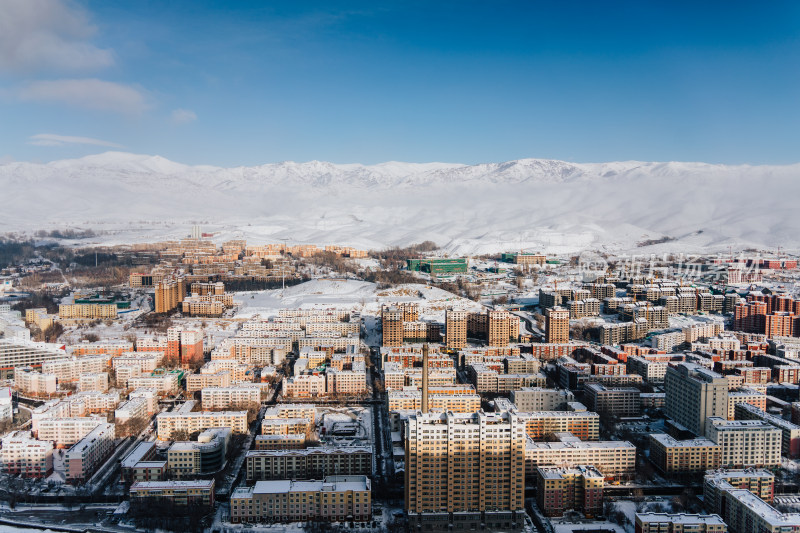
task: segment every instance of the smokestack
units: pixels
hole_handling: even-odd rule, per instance
[[[424,343],[422,350],[423,358],[422,381],[422,390],[421,407],[422,413],[428,413],[428,385],[429,363],[428,356],[429,358],[429,347],[427,343]]]

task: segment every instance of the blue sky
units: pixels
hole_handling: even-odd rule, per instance
[[[800,160],[800,2],[480,2],[439,0],[435,2],[281,2],[0,0],[0,159],[44,161],[114,150],[156,154],[184,163],[235,166],[289,160],[375,163],[389,160],[475,163],[533,157],[583,162],[638,159],[781,164]]]

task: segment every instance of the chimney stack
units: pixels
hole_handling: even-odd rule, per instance
[[[428,385],[429,363],[428,357],[429,355],[429,347],[427,343],[424,343],[422,350],[423,357],[422,380],[422,390],[421,407],[422,413],[428,413]]]

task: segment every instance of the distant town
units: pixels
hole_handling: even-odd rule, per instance
[[[797,256],[778,250],[736,250],[708,255],[674,253],[640,256],[593,253],[552,255],[538,250],[510,250],[494,255],[455,257],[428,241],[401,248],[364,250],[342,244],[250,243],[244,239],[222,240],[196,226],[183,239],[150,243],[81,246],[79,233],[0,238],[0,525],[36,530],[114,532],[148,530],[234,532],[262,528],[268,531],[465,531],[569,533],[800,533],[800,273]]]

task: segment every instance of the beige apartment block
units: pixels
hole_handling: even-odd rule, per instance
[[[405,500],[407,512],[418,513],[449,512],[514,511],[524,509],[524,488],[525,436],[524,425],[515,414],[510,412],[488,414],[480,411],[472,414],[441,413],[413,414],[405,421]]]
[[[196,402],[188,401],[177,411],[166,412],[158,414],[156,418],[158,440],[174,440],[173,435],[176,431],[183,430],[190,434],[195,432],[217,427],[228,427],[235,433],[247,433],[247,411],[220,411],[216,412],[200,411],[191,411]]]
[[[59,319],[78,319],[82,320],[95,319],[115,319],[117,316],[117,305],[112,303],[110,304],[63,304],[59,305]]]
[[[773,467],[781,464],[781,447],[782,439],[781,430],[761,420],[738,420],[732,421],[719,417],[710,417],[707,421],[706,436],[722,448],[721,466],[728,468],[759,467]]]
[[[721,462],[722,452],[721,446],[706,438],[701,438],[679,441],[666,434],[650,434],[650,458],[654,465],[662,472],[668,475],[685,475],[699,473],[718,468]]]
[[[259,481],[249,487],[240,487],[234,490],[230,497],[231,519],[232,523],[249,522],[343,521],[350,520],[361,522],[372,519],[371,492],[371,482],[366,476],[327,476],[321,481],[303,481],[283,480]]]
[[[570,467],[591,464],[608,478],[617,479],[630,479],[635,475],[636,459],[636,447],[628,441],[602,441],[584,442],[568,434],[559,437],[559,441],[553,442],[538,442],[528,439],[525,448],[525,471],[527,476],[533,477],[538,466],[559,465]]]
[[[382,318],[382,346],[401,346],[403,343],[403,336],[404,332],[403,325],[403,311],[396,307],[384,307],[381,314]]]
[[[241,408],[250,405],[260,405],[261,399],[261,388],[255,385],[241,386],[219,387],[205,387],[201,391],[202,406],[204,410],[213,410],[228,409],[232,407],[237,407]]]
[[[569,343],[569,311],[559,307],[555,307],[546,310],[545,342],[549,344]]]
[[[449,349],[460,349],[466,346],[467,338],[467,311],[462,310],[448,309],[445,316],[446,338],[446,344]]]

